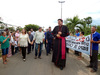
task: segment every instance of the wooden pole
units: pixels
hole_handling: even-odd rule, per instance
[[[92,56],[92,43],[90,42],[91,43],[90,46],[90,56]],[[92,39],[92,32],[91,34],[91,41]]]

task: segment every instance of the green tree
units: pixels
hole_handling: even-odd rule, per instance
[[[64,22],[67,27],[68,27],[70,32],[74,34],[75,32],[75,27],[77,26],[79,29],[79,26],[76,25],[80,24],[80,18],[79,20],[78,16],[74,16],[73,18],[67,18]]]
[[[32,24],[27,24],[29,25],[25,25],[24,29],[25,27],[26,31],[29,31],[30,29],[34,29],[32,30],[37,31],[39,27],[38,25]]]
[[[88,18],[84,18],[84,19],[86,23],[86,25],[87,23],[89,28],[89,26],[92,22],[92,17],[86,17]]]
[[[81,30],[79,31],[84,31],[85,33],[85,35],[89,35],[91,32],[91,28],[92,18],[90,17],[85,18],[80,20],[78,17],[79,16],[75,16],[72,18],[68,18],[65,20],[65,24],[69,29],[70,32],[74,34],[75,32],[75,28]]]
[[[21,27],[17,27],[16,30],[19,30],[21,32],[23,28]]]
[[[4,29],[5,28],[2,24],[0,28],[0,29]]]
[[[100,32],[100,24],[99,26],[98,24],[96,32],[97,31],[99,34]]]
[[[15,28],[14,27],[8,27],[9,31],[13,31],[11,32],[15,31]]]

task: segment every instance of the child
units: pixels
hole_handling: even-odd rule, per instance
[[[18,51],[18,45],[16,37],[15,39],[15,53],[19,52]]]

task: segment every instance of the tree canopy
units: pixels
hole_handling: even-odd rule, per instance
[[[75,29],[79,29],[80,31],[84,31],[85,33],[85,35],[87,35],[91,33],[91,28],[92,18],[90,17],[85,18],[81,19],[80,20],[78,16],[74,16],[73,18],[67,18],[64,22],[67,27],[68,27],[70,32],[74,34],[75,33]]]
[[[24,29],[25,27],[26,31],[29,31],[30,29],[34,29],[32,30],[37,31],[39,27],[38,25],[32,24],[27,24],[29,25],[25,25]]]

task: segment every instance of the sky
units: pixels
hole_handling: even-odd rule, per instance
[[[45,29],[49,27],[50,25],[53,29],[57,24],[57,19],[61,18],[61,5],[62,4],[58,3],[59,0],[0,0],[0,17],[2,17],[3,21],[4,22],[9,24],[23,27],[28,24],[36,24],[40,26],[45,28]],[[89,16],[91,16],[93,19],[93,23],[91,24],[100,25],[100,0],[64,0],[65,1],[65,3],[63,3],[62,8],[63,6],[62,12],[62,16],[63,14],[62,19],[65,20],[67,18],[71,18],[77,15],[78,15],[80,19],[85,18]],[[64,1],[62,0],[60,0],[61,1]]]

